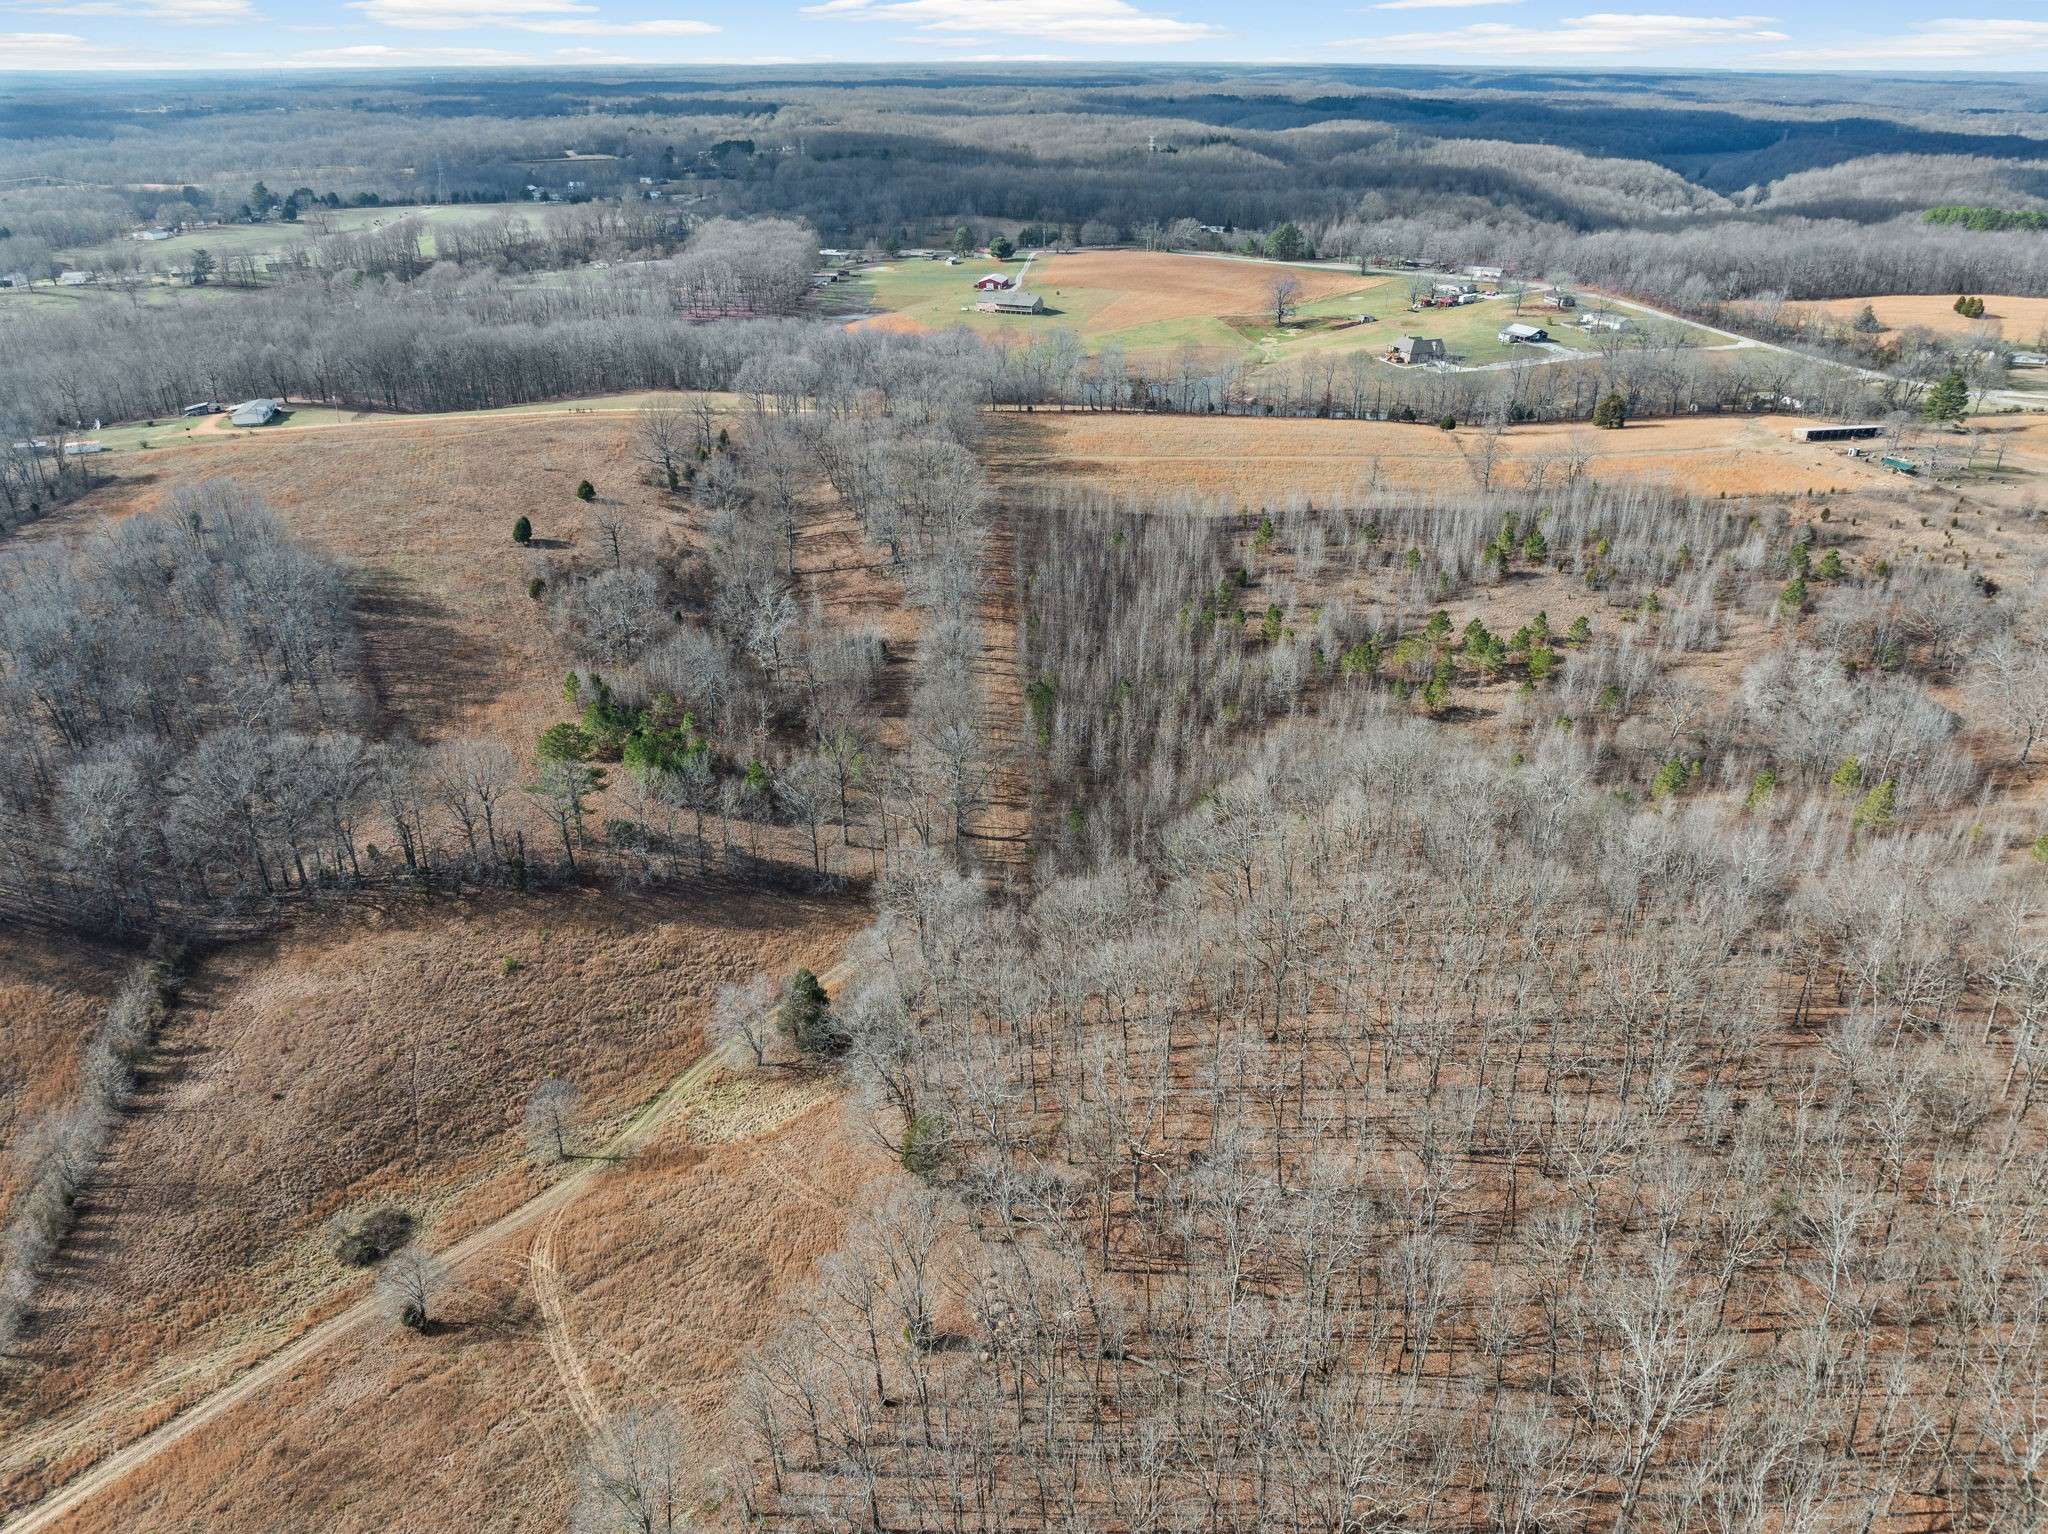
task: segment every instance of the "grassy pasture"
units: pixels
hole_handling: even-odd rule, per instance
[[[434,252],[433,234],[437,227],[482,221],[507,212],[519,213],[526,204],[463,204],[451,205],[382,206],[336,210],[310,210],[296,223],[231,224],[185,232],[159,242],[134,242],[125,236],[93,246],[63,252],[58,259],[83,268],[102,267],[118,253],[133,248],[148,266],[185,265],[195,250],[207,249],[217,257],[243,254],[265,259],[329,232],[364,232],[404,219],[416,219],[424,225],[423,248],[429,256]]]
[[[1048,313],[1040,316],[975,313],[973,282],[988,271],[1021,272],[1023,263],[898,261],[857,280],[853,290],[875,314],[861,323],[890,329],[935,330],[957,325],[1000,339],[1026,338],[1058,325],[1073,329],[1092,353],[1114,345],[1134,360],[1155,362],[1191,349],[1208,361],[1264,366],[1324,355],[1383,354],[1404,334],[1442,339],[1454,362],[1476,366],[1556,355],[1501,343],[1497,332],[1517,318],[1552,330],[1552,341],[1571,351],[1595,352],[1602,345],[1705,338],[1689,326],[1632,315],[1628,333],[1587,332],[1578,328],[1575,314],[1547,310],[1533,291],[1519,306],[1507,295],[1453,308],[1409,311],[1411,289],[1420,279],[1160,252],[1092,251],[1039,257],[1023,283],[1045,301]],[[1276,326],[1272,317],[1272,283],[1284,273],[1300,284],[1289,320]]]

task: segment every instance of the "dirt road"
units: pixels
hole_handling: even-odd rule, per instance
[[[298,1366],[356,1330],[383,1317],[379,1299],[373,1294],[307,1331],[228,1383],[0,1525],[0,1534],[31,1534],[57,1526],[67,1515],[183,1439],[288,1378]],[[452,1275],[489,1250],[541,1220],[566,1210],[594,1181],[645,1144],[693,1098],[698,1088],[734,1057],[714,1048],[674,1079],[615,1134],[587,1163],[503,1216],[436,1255]],[[830,988],[837,989],[849,975],[843,962],[819,976]],[[553,1267],[551,1245],[545,1257],[550,1273]],[[579,1416],[589,1403],[577,1401]]]

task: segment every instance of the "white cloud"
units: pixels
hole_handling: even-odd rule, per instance
[[[1342,40],[1331,46],[1381,55],[1404,54],[1435,58],[1447,56],[1518,61],[1539,57],[1611,57],[1707,46],[1790,41],[1787,34],[1770,28],[1773,18],[1756,16],[1700,17],[1654,14],[1599,13],[1561,19],[1554,28],[1523,27],[1501,23],[1477,23],[1446,31],[1405,33]]]
[[[1770,62],[1820,65],[1855,64],[1939,65],[1988,60],[2007,63],[2017,56],[2048,55],[2048,22],[1998,18],[1941,18],[1915,22],[1907,33],[1850,42],[1784,50],[1760,56]]]
[[[665,18],[631,22],[606,21],[594,6],[578,0],[349,0],[349,8],[361,12],[367,20],[402,30],[458,30],[488,26],[546,35],[611,37],[669,37],[707,35],[720,30],[714,24],[696,20]]]
[[[71,60],[99,50],[97,46],[76,35],[61,33],[0,33],[0,54],[12,61],[32,65],[53,60]]]
[[[10,9],[39,14],[84,17],[126,18],[197,25],[247,21],[257,17],[252,0],[19,0]]]
[[[1394,11],[1428,9],[1459,9],[1520,4],[1523,0],[1380,0],[1371,10]]]
[[[419,65],[468,66],[530,65],[540,61],[530,56],[497,49],[470,47],[401,47],[379,44],[360,44],[298,53],[284,61],[289,65],[313,67],[373,67]]]
[[[908,25],[926,34],[969,33],[1028,37],[1056,43],[1167,45],[1223,36],[1222,28],[1142,10],[1124,0],[967,0],[823,0],[803,8],[806,14],[850,20],[888,21]]]
[[[717,34],[720,29],[717,25],[703,21],[683,19],[658,19],[632,23],[611,23],[593,18],[513,23],[519,30],[543,34],[615,37],[665,37]]]

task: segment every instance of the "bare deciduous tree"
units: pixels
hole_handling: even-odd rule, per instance
[[[562,1078],[549,1078],[538,1083],[530,1094],[523,1115],[522,1128],[530,1153],[541,1163],[558,1163],[571,1159],[578,1097],[574,1084]]]

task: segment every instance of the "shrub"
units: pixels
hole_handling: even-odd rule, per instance
[[[1969,389],[1967,381],[1960,370],[1952,368],[1929,390],[1923,402],[1923,414],[1931,421],[1951,421],[1960,419],[1969,409]]]
[[[1458,424],[1455,415],[1445,414],[1438,422],[1439,428],[1447,432],[1455,431]]]
[[[1745,809],[1754,812],[1766,806],[1774,793],[1777,781],[1775,771],[1769,768],[1764,768],[1755,774],[1745,798]]]
[[[1591,421],[1597,427],[1605,429],[1619,429],[1625,426],[1628,412],[1628,400],[1617,390],[1612,390],[1596,404]]]
[[[529,581],[527,588],[527,593],[530,599],[538,601],[547,587],[544,578],[536,576]]]
[[[515,520],[512,532],[513,540],[516,545],[525,546],[530,543],[532,536],[532,526],[529,518],[523,515]]]
[[[595,494],[594,486],[587,479],[579,482],[574,493],[579,500],[587,503],[594,500]]]
[[[1664,762],[1653,778],[1650,789],[1651,799],[1660,801],[1676,794],[1685,786],[1689,778],[1688,768],[1684,761],[1675,757]]]
[[[835,1056],[844,1050],[849,1041],[831,1013],[828,994],[813,972],[800,967],[791,975],[776,1013],[776,1026],[800,1051],[808,1055],[823,1057]]]
[[[369,1212],[352,1227],[344,1228],[335,1248],[336,1259],[347,1266],[360,1268],[374,1265],[406,1245],[414,1231],[414,1220],[408,1212],[395,1206],[384,1206]]]
[[[930,1178],[942,1164],[945,1150],[945,1135],[942,1121],[932,1114],[919,1113],[912,1115],[906,1126],[899,1155],[900,1163],[906,1171],[921,1178]]]
[[[1894,822],[1895,802],[1895,787],[1892,779],[1886,778],[1870,789],[1857,806],[1852,817],[1852,823],[1859,828],[1875,830],[1890,826]]]
[[[543,761],[584,762],[589,760],[596,746],[588,732],[575,723],[561,722],[543,731],[537,742],[536,755]]]

